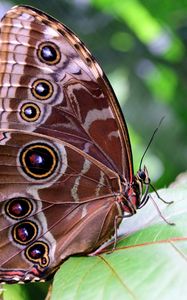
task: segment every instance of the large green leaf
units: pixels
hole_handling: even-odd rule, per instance
[[[169,226],[160,216],[152,200],[135,216],[124,220],[123,225],[126,236],[121,239],[117,246],[116,250],[111,254],[101,254],[97,256],[89,257],[72,257],[65,262],[55,276],[51,299],[54,300],[85,300],[144,299],[165,299],[171,300],[178,299],[186,299],[187,291],[187,190],[187,185],[180,188],[172,188],[160,191],[160,195],[166,200],[175,202],[169,206],[162,203],[158,199],[154,198],[158,205],[161,213],[168,221],[175,222],[175,226]]]

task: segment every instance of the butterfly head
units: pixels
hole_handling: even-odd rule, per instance
[[[145,165],[143,168],[144,169],[139,169],[136,176],[137,180],[138,180],[143,184],[148,185],[150,184],[150,180],[148,171]]]
[[[136,188],[138,191],[139,196],[138,198],[139,200],[136,207],[137,208],[139,209],[146,204],[149,198],[149,188],[151,184],[150,177],[149,179],[149,174],[147,169],[145,165],[144,167],[139,169],[135,177],[135,182],[137,187]]]

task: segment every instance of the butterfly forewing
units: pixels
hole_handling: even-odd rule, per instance
[[[103,72],[80,40],[68,29],[60,23],[44,14],[24,7],[19,7],[8,12],[2,21],[1,32],[1,54],[2,59],[1,72],[1,78],[2,86],[1,97],[10,107],[14,106],[14,116],[12,116],[12,125],[15,129],[17,123],[23,125],[23,130],[34,130],[47,134],[46,127],[49,131],[49,135],[57,137],[71,143],[75,143],[77,147],[104,163],[128,179],[132,179],[132,174],[131,151],[127,131],[116,101],[115,96],[111,88],[103,76]],[[28,119],[23,117],[23,113],[20,118],[19,110],[24,109],[23,105],[37,103],[43,107],[39,107],[40,117],[31,123]],[[59,58],[55,63],[50,64],[42,59],[41,50],[49,44],[57,47]],[[51,83],[51,91],[45,99],[40,99],[36,92],[33,96],[32,89],[34,84],[38,79],[38,84],[45,83],[44,80]],[[6,117],[3,120],[3,126],[6,127]],[[7,120],[11,116],[11,112],[7,113]],[[16,107],[14,99],[18,100]]]

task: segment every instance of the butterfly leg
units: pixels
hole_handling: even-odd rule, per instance
[[[124,216],[119,215],[115,217],[114,224],[114,241],[112,249],[110,253],[111,253],[116,249],[118,234],[117,235],[118,227],[118,221],[128,217],[130,217],[133,215],[131,214],[127,215],[122,215]]]
[[[150,184],[150,183],[149,181],[146,185],[145,183],[146,187],[145,192],[142,197],[140,201],[140,206],[139,204],[138,209],[143,208],[141,207],[145,206],[149,199],[149,193],[148,195]]]
[[[159,200],[160,199],[163,203],[167,204],[171,204],[175,202],[173,201],[167,201],[162,198],[157,191],[154,186],[150,183],[150,185],[153,190],[156,194]]]
[[[173,222],[169,222],[163,215],[160,210],[158,206],[150,194],[149,196],[152,200],[154,205],[158,212],[158,213],[160,216],[164,221],[166,223],[169,225],[173,226],[176,224]]]

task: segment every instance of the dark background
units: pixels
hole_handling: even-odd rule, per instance
[[[187,1],[149,0],[91,0],[27,1],[0,2],[0,9],[2,14],[10,7],[16,4],[25,4],[33,6],[45,11],[69,26],[86,44],[101,65],[112,84],[119,100],[129,128],[133,152],[134,163],[136,172],[141,157],[154,130],[157,126],[162,116],[166,117],[147,154],[144,162],[148,168],[152,180],[157,188],[166,186],[173,181],[178,174],[186,170],[187,158],[187,140],[186,136],[187,116],[187,62],[186,58],[187,38]]]

